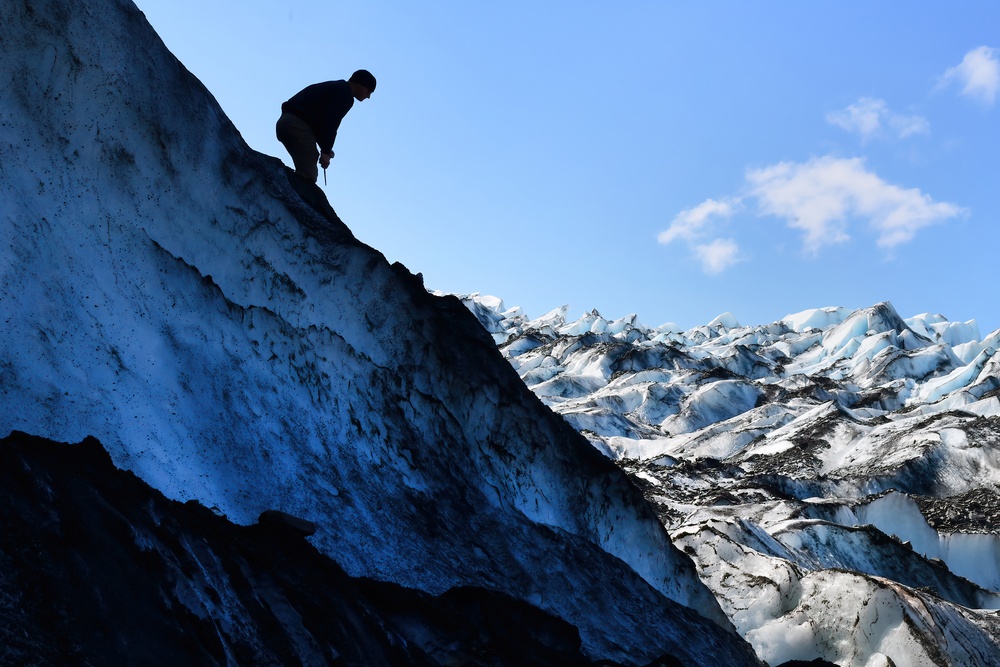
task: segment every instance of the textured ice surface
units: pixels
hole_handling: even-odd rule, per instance
[[[505,322],[506,337],[499,347],[518,371],[545,363],[546,382],[535,384],[532,372],[520,372],[526,383],[544,397],[572,395],[549,403],[606,455],[618,460],[657,508],[678,545],[694,557],[702,577],[714,591],[734,623],[768,663],[821,658],[842,665],[998,665],[1000,589],[1000,497],[1000,362],[996,354],[999,331],[980,341],[976,322],[952,323],[939,315],[924,314],[903,320],[887,302],[855,311],[838,308],[811,309],[762,326],[740,326],[727,318],[683,332],[672,326],[649,328],[630,317],[631,325],[594,335],[596,313],[587,314],[586,325],[565,321],[565,308],[548,317],[541,328],[522,313]],[[602,370],[582,378],[582,368]]]

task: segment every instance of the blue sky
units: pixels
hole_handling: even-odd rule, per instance
[[[174,54],[209,88],[252,148],[291,161],[273,134],[281,102],[311,82],[343,78],[359,67],[373,71],[380,84],[370,100],[357,104],[343,122],[325,189],[334,207],[360,239],[424,276],[429,289],[492,294],[536,317],[567,303],[573,318],[596,307],[608,319],[636,313],[643,323],[697,326],[728,310],[743,324],[763,324],[804,309],[827,306],[858,308],[889,300],[904,317],[931,311],[954,321],[977,319],[984,335],[1000,326],[1000,307],[993,276],[1000,236],[1000,4],[992,0],[944,3],[925,1],[598,2],[585,0],[541,2],[362,2],[138,0],[137,4]]]

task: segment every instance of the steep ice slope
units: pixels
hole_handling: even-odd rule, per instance
[[[766,661],[825,659],[839,664],[1000,665],[1000,534],[1000,423],[999,330],[982,340],[975,322],[951,323],[940,316],[922,315],[903,320],[888,303],[852,312],[838,307],[805,311],[764,326],[743,327],[728,313],[709,325],[684,332],[671,325],[649,329],[633,316],[609,322],[595,312],[569,323],[562,308],[534,321],[495,298],[463,297],[530,387],[640,483],[678,544],[690,554],[738,628]]]
[[[754,662],[745,642],[681,604],[728,625],[720,607],[627,477],[531,395],[457,299],[430,297],[412,274],[356,240],[345,225],[330,225],[296,197],[278,160],[251,152],[206,90],[167,52],[136,8],[125,0],[10,0],[0,5],[0,89],[0,281],[4,326],[0,332],[0,432],[19,430],[68,442],[96,435],[117,462],[175,499],[195,498],[240,522],[250,522],[262,509],[279,508],[320,523],[316,544],[352,574],[385,579],[436,594],[464,583],[493,588],[527,601],[578,626],[588,655],[638,663],[668,651],[693,662],[713,653],[735,665]]]

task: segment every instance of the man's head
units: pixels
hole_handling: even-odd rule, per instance
[[[350,77],[349,82],[353,96],[359,101],[367,99],[376,88],[376,79],[369,71],[361,69],[354,72]]]

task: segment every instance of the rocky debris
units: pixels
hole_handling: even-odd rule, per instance
[[[1000,535],[1000,495],[995,490],[983,488],[971,490],[965,493],[941,498],[918,496],[913,496],[929,525],[939,532],[948,533],[991,534]]]

